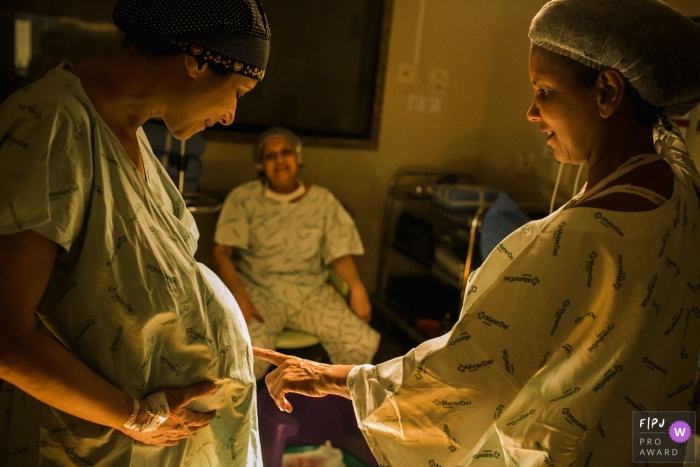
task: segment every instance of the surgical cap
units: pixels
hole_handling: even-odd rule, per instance
[[[529,31],[529,37],[532,43],[550,51],[570,58],[595,69],[612,68],[617,69],[639,93],[643,99],[660,108],[669,116],[686,114],[700,102],[700,27],[676,10],[659,0],[553,0],[546,4],[534,18]]]
[[[269,54],[270,31],[265,14],[259,1],[255,0],[118,0],[112,14],[115,25],[127,34],[134,33],[160,37],[170,41],[176,48],[199,59],[217,64],[227,70],[259,80],[263,78]]]
[[[262,170],[262,164],[263,152],[265,144],[270,138],[281,136],[288,140],[290,144],[294,147],[296,154],[296,159],[298,164],[302,163],[301,152],[302,146],[301,141],[296,134],[286,128],[280,127],[272,127],[260,134],[253,145],[253,162],[259,170]]]

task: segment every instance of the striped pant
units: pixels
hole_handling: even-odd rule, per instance
[[[261,348],[274,349],[278,335],[285,329],[313,334],[318,337],[333,364],[361,364],[370,363],[379,346],[380,335],[367,324],[360,320],[330,284],[323,284],[297,305],[289,305],[266,294],[263,289],[253,286],[245,287],[250,299],[260,315],[265,319],[264,324],[252,318],[248,325],[252,345]],[[254,371],[257,379],[263,378],[269,367],[269,363],[255,358]]]

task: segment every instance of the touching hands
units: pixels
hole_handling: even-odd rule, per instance
[[[369,324],[371,317],[371,313],[372,309],[370,301],[364,287],[351,288],[350,295],[350,307],[357,316],[365,323]]]
[[[215,410],[205,413],[197,412],[190,410],[185,407],[189,403],[213,393],[216,389],[216,384],[212,382],[204,382],[185,388],[176,388],[164,390],[171,414],[175,415],[189,430],[193,434],[210,423],[216,414]],[[173,446],[178,444],[179,440],[189,437],[188,433],[174,417],[170,416],[158,429],[150,432],[144,432],[122,429],[123,433],[135,440],[145,444],[161,446]]]
[[[265,382],[271,396],[280,410],[291,412],[293,408],[285,396],[288,392],[297,393],[312,397],[323,397],[330,394],[351,398],[346,384],[347,376],[354,365],[329,365],[282,354],[272,350],[253,347],[254,356],[279,366],[265,377]]]

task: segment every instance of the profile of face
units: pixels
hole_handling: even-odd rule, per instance
[[[293,144],[288,139],[283,136],[272,136],[266,140],[262,152],[262,158],[263,170],[269,182],[270,188],[274,191],[282,193],[288,193],[294,190],[297,184],[296,177],[298,167],[297,158],[297,154]]]
[[[209,68],[207,64],[198,64],[192,57],[183,54],[188,77],[184,82],[182,89],[177,90],[176,97],[162,116],[166,125],[177,139],[184,140],[201,131],[216,124],[229,125],[233,122],[239,99],[257,84],[257,80],[232,72],[224,75],[216,73]]]
[[[597,126],[601,119],[599,111],[596,86],[586,87],[577,82],[575,71],[558,60],[554,53],[533,44],[530,51],[529,62],[529,76],[535,91],[533,102],[527,113],[528,120],[539,124],[541,132],[548,133],[546,144],[552,148],[555,159],[561,162],[579,164],[586,162],[590,156],[595,142]]]

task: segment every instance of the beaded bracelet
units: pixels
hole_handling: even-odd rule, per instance
[[[142,402],[134,398],[134,407],[131,415],[128,417],[123,426],[127,429],[142,432],[148,432],[156,430],[169,416],[170,412],[166,397],[163,391],[158,391],[148,396]]]

